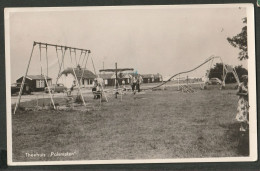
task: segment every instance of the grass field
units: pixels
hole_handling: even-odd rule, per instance
[[[75,110],[53,111],[55,110],[29,111],[19,111],[16,115],[12,115],[13,137],[13,161],[45,161],[68,160],[140,159],[156,159],[206,157],[229,157],[242,156],[238,153],[237,144],[238,126],[235,119],[237,104],[236,90],[228,89],[222,91],[217,89],[205,90],[199,90],[194,93],[183,93],[167,88],[163,91],[146,91],[136,95],[130,94],[124,95],[122,100],[110,97],[108,103],[104,102],[100,108],[98,100],[91,99],[90,97],[86,98],[88,105],[87,110],[83,107],[79,107]],[[69,152],[72,156],[51,156],[52,152],[64,153]],[[36,154],[34,157],[28,157],[25,153]],[[44,158],[37,155],[37,154],[45,154]],[[20,105],[26,105],[33,104],[28,102]]]

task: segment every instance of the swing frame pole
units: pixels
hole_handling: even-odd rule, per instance
[[[238,84],[239,86],[240,82],[240,81],[237,73],[235,67],[233,69],[233,73],[235,77]]]
[[[34,48],[36,44],[37,43],[33,42],[33,45],[30,56],[26,70],[26,71],[23,78],[19,93],[18,99],[16,103],[15,109],[14,110],[14,114],[15,114],[18,107],[20,103],[22,92],[24,87],[25,79],[27,75],[29,68],[33,53],[34,49]]]
[[[53,97],[50,90],[46,76],[45,74],[44,77],[44,78],[48,89],[51,100],[51,101],[53,105],[54,109],[56,109],[55,103],[54,102]]]
[[[56,85],[58,83],[58,79],[59,79],[62,66],[63,65],[64,67],[64,59],[66,51],[66,49],[65,47],[63,51],[63,48],[59,49],[61,50],[62,56],[62,60],[60,65],[59,66],[59,71],[56,81]],[[58,56],[58,52],[57,55],[58,60],[59,60]],[[57,51],[57,46],[56,48],[56,53]]]
[[[86,53],[88,53],[87,59],[84,67],[80,78],[81,86],[83,84],[85,88],[84,82],[83,78],[82,80],[85,70],[86,70],[86,67],[88,59],[90,52],[91,51],[85,51],[85,55],[82,62],[84,65],[84,60],[86,56]],[[79,92],[79,88],[77,94],[77,96]],[[81,53],[82,55],[82,50]]]
[[[73,73],[76,81],[77,86],[81,96],[84,106],[86,107],[86,104],[83,96],[81,90],[78,80],[77,75],[76,75],[74,67],[72,66]],[[72,57],[70,52],[71,66],[72,64]]]
[[[65,48],[69,48],[75,50],[89,51],[90,51],[90,50],[78,48],[66,46],[54,44],[45,43],[39,42],[33,42],[37,45],[38,44],[43,45],[56,47]]]
[[[56,109],[56,108],[53,98],[52,94],[50,90],[50,87],[49,87],[47,79],[45,74],[43,74],[45,82],[46,82],[46,87],[47,85],[48,90],[51,100],[51,101],[53,105],[54,109]],[[46,46],[44,47],[41,46],[42,44],[39,44],[40,52],[40,58],[41,56],[41,48],[46,48],[46,54],[47,68],[47,78],[48,76],[48,61],[47,48],[47,44],[44,44]],[[40,61],[40,65],[42,69],[42,61]]]
[[[92,52],[88,51],[88,55],[83,69],[83,72],[82,72],[80,80],[82,80],[84,73],[86,69],[86,67],[90,53]],[[84,59],[86,55],[87,54],[85,54]],[[82,64],[84,61],[83,59],[83,61]],[[83,80],[83,82],[84,82],[84,81]]]
[[[47,69],[47,78],[48,76],[48,67],[49,69],[48,64],[49,66],[48,62],[48,58],[47,49],[47,44],[46,47],[46,57]]]

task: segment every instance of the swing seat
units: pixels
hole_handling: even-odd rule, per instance
[[[94,99],[97,99],[102,98],[102,92],[100,91],[92,91],[93,95],[94,95]]]
[[[121,94],[125,94],[123,93],[124,89],[122,88],[117,88],[119,89],[114,89],[113,92],[113,94],[117,94],[117,95]]]
[[[65,105],[73,108],[74,108],[74,98],[72,96],[68,96],[66,99],[66,101],[67,105]]]
[[[66,93],[67,97],[72,97],[71,91],[72,92],[70,89],[67,90],[63,92]]]

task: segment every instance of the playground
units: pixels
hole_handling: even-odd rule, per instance
[[[51,110],[21,111],[19,110],[17,114],[12,116],[13,146],[13,151],[14,161],[41,161],[72,160],[84,160],[127,159],[156,159],[204,157],[230,157],[241,156],[237,148],[237,142],[238,126],[235,120],[237,101],[236,91],[233,85],[226,85],[226,90],[219,90],[218,85],[212,85],[208,90],[202,90],[194,85],[195,93],[183,93],[179,91],[172,91],[177,87],[166,87],[165,90],[149,91],[143,91],[134,95],[130,93],[125,94],[122,99],[118,98],[111,98],[108,93],[109,103],[103,103],[101,108],[98,100],[86,99],[87,107],[78,107],[78,110]],[[27,106],[33,103],[32,102],[21,102],[21,106]],[[60,153],[67,153],[74,154],[64,157]],[[29,157],[25,155],[26,153],[36,155],[33,157]]]
[[[162,159],[185,158],[220,157],[232,157],[248,155],[248,143],[242,149],[247,150],[242,154],[237,147],[239,142],[239,125],[235,120],[237,109],[236,87],[240,83],[235,68],[223,63],[221,57],[211,56],[201,63],[188,70],[173,74],[168,80],[157,83],[142,84],[140,74],[134,73],[130,76],[131,84],[127,85],[120,85],[118,80],[124,71],[134,71],[134,68],[118,68],[115,62],[115,68],[98,70],[101,72],[112,72],[115,76],[115,87],[104,87],[102,78],[97,74],[93,59],[90,57],[95,77],[93,84],[94,88],[90,87],[82,87],[82,80],[91,51],[66,46],[34,42],[28,65],[21,83],[21,88],[17,97],[12,97],[12,114],[13,161],[46,161],[69,160],[101,160],[124,159]],[[23,87],[25,83],[33,54],[34,47],[39,47],[40,65],[40,71],[46,85],[47,93],[36,92],[30,95],[22,95]],[[62,93],[57,93],[50,91],[50,85],[47,79],[50,73],[47,48],[56,50],[57,62],[56,71],[51,71],[57,76],[56,85],[59,81],[66,80],[69,74],[73,77],[69,82],[74,82],[70,88]],[[213,66],[213,60],[218,60],[224,65],[221,74],[223,79],[221,83],[214,85],[208,83],[210,70]],[[202,69],[206,74],[203,79],[190,79],[189,74],[196,73],[198,69]],[[238,83],[230,84],[224,84],[227,73],[232,73]],[[45,61],[43,61],[42,50],[45,50]],[[136,85],[136,90],[132,91],[131,85]],[[181,77],[186,79],[180,81]],[[141,87],[141,92],[137,87]],[[46,65],[45,69],[42,64]]]

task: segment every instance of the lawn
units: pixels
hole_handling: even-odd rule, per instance
[[[111,94],[108,102],[102,103],[101,108],[98,100],[95,100],[90,97],[86,97],[87,107],[75,107],[75,110],[66,110],[58,111],[52,110],[30,111],[18,111],[16,115],[12,115],[13,135],[13,161],[45,161],[68,160],[92,160],[127,159],[157,159],[207,157],[231,157],[242,156],[238,153],[237,144],[238,126],[235,120],[237,101],[236,90],[232,89],[220,90],[216,88],[205,90],[198,90],[194,93],[183,93],[176,91],[171,88],[166,88],[165,90],[153,91],[147,91],[134,95],[129,93],[123,96],[122,100],[113,98]],[[68,152],[69,156],[54,156],[52,152],[64,153]],[[34,102],[24,102],[21,106],[36,103]],[[25,153],[35,154],[35,157],[28,157]],[[40,154],[45,154],[45,156],[40,156]]]

